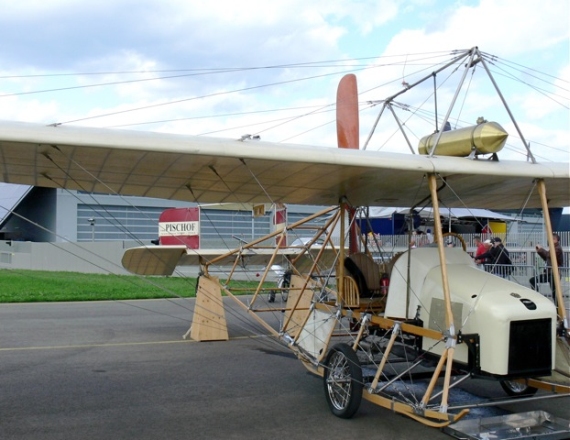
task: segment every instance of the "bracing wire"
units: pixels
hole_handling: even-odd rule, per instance
[[[300,116],[292,118],[291,120],[295,120],[318,111],[328,107],[324,106],[326,107],[320,107],[319,110],[315,110],[315,112],[309,112]],[[261,184],[255,177],[252,172],[252,175],[255,180],[265,193],[269,200],[271,200],[271,198],[269,194],[265,190],[262,186]],[[259,87],[255,87],[251,88],[245,88],[234,91],[231,93],[234,93],[247,90],[251,90]],[[165,105],[174,104],[179,102],[183,102],[186,100],[177,100],[179,101],[174,101],[170,103],[162,103],[158,105]],[[273,84],[269,84],[262,86],[258,86],[260,87],[264,87],[268,86],[284,84],[285,83],[271,83]],[[419,116],[420,112],[419,110],[415,112],[415,116]],[[205,96],[199,98],[204,98],[208,96],[217,96],[215,95],[203,95]],[[243,321],[242,321],[245,328],[245,322],[247,321],[249,324],[250,320]],[[68,121],[69,123],[81,120],[83,119],[78,119],[74,121]],[[268,340],[272,340],[270,341],[276,342],[276,340],[272,338],[271,339],[267,339]],[[190,100],[195,99],[200,99],[195,97],[193,98],[187,98]],[[267,340],[262,338],[261,342],[263,343]],[[345,327],[345,328],[342,329],[345,331],[350,330]],[[248,165],[244,162],[242,163],[246,166]],[[405,67],[409,65],[409,64],[404,64]],[[247,329],[250,330],[254,328],[252,327]],[[339,72],[335,72],[334,74],[339,74]],[[219,176],[220,178],[222,182],[224,180]],[[314,78],[316,77],[309,77],[311,78],[307,78],[307,79]],[[407,57],[406,58],[406,63],[408,62]],[[272,121],[275,122],[280,122],[278,121]],[[215,172],[215,169],[212,170]],[[277,124],[275,127],[278,126]],[[494,62],[496,61],[495,59]],[[409,111],[409,106],[408,109]],[[281,125],[283,124],[278,124]],[[252,332],[253,334],[253,329]]]

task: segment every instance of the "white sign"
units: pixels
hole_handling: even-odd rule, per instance
[[[159,236],[193,236],[199,234],[199,221],[189,221],[187,222],[163,222],[159,223]]]

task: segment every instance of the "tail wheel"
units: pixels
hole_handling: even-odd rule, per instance
[[[356,354],[348,344],[340,343],[331,348],[325,360],[324,386],[326,399],[332,413],[336,416],[342,418],[351,418],[357,411],[361,403],[363,386],[362,375],[362,370]]]
[[[499,383],[503,389],[509,396],[514,397],[523,397],[523,396],[527,397],[532,396],[537,392],[537,388],[529,386],[524,383],[516,381],[504,380]]]

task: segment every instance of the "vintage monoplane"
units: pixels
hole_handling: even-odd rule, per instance
[[[470,377],[499,381],[510,395],[519,396],[541,389],[563,395],[570,394],[569,329],[560,278],[555,276],[557,305],[537,292],[479,269],[462,247],[446,248],[439,213],[439,206],[499,209],[542,208],[549,241],[552,235],[548,208],[568,205],[570,198],[568,163],[538,163],[520,132],[527,153],[527,162],[499,159],[508,134],[498,123],[483,121],[474,126],[445,131],[449,111],[432,134],[423,139],[417,155],[359,150],[358,94],[355,75],[346,75],[340,83],[337,98],[338,149],[151,133],[0,122],[0,162],[3,182],[210,203],[273,204],[281,203],[329,206],[302,221],[283,225],[267,236],[227,252],[189,249],[185,246],[152,246],[127,249],[122,264],[136,274],[170,275],[177,265],[194,264],[202,266],[197,292],[197,304],[190,336],[199,340],[228,339],[221,298],[223,293],[236,301],[278,340],[287,345],[310,371],[322,377],[326,398],[333,414],[347,419],[357,412],[362,398],[432,426],[441,427],[456,423],[469,412],[469,405],[454,405],[451,395],[456,386]],[[388,260],[373,260],[357,224],[359,209],[371,205],[412,207],[428,203],[434,211],[435,245],[409,249]],[[267,267],[246,303],[233,282],[234,270],[245,262]],[[465,66],[465,73],[479,63],[487,69],[485,58],[476,47],[457,55],[449,65]],[[268,281],[271,266],[277,263],[287,265],[288,282],[277,287]],[[286,305],[267,303],[267,291],[288,290]],[[299,246],[289,246],[288,237],[310,230],[315,234]],[[263,313],[284,311],[279,329],[265,321]],[[218,264],[233,268],[225,279],[214,276],[212,270]],[[383,109],[389,109],[393,100],[414,86],[409,86],[384,101]],[[558,432],[569,433],[567,421]],[[509,421],[520,427],[529,421]],[[553,257],[553,272],[559,271]]]

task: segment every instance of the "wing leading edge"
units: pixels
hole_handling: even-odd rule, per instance
[[[486,161],[452,157],[430,157],[418,155],[269,143],[257,141],[244,141],[146,132],[42,125],[0,121],[0,152],[1,182],[97,192],[181,200],[205,203],[255,203],[282,202],[294,204],[334,205],[344,196],[354,205],[412,206],[428,194],[425,175],[434,172],[447,182],[439,194],[446,206],[500,209],[541,206],[536,191],[529,198],[535,179],[545,179],[550,206],[567,206],[570,200],[569,167],[567,163],[548,163],[536,164],[512,161]]]

